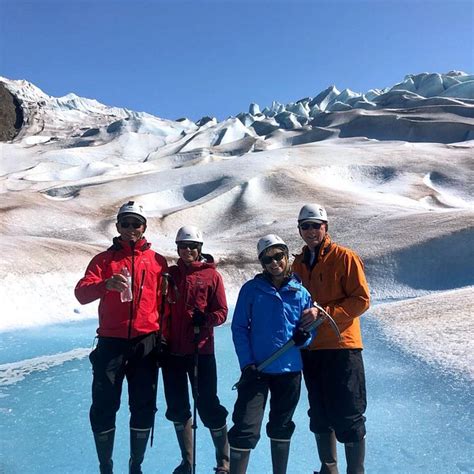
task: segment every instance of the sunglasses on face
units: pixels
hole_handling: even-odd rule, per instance
[[[120,224],[121,228],[126,229],[130,228],[128,227],[134,227],[132,228],[136,229],[140,228],[143,224],[137,221],[133,221],[135,222],[120,222]]]
[[[178,249],[183,250],[187,249],[191,250],[195,250],[198,249],[200,244],[199,243],[191,242],[185,242],[177,244],[178,248]]]
[[[266,265],[270,264],[273,261],[279,262],[285,257],[285,253],[284,252],[280,252],[270,256],[263,256],[261,259],[262,263]]]
[[[307,222],[309,223],[303,223],[299,226],[301,230],[308,230],[310,229],[319,230],[323,224],[321,223]]]

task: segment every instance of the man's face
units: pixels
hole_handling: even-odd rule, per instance
[[[146,224],[144,224],[140,221],[132,216],[128,216],[121,219],[116,225],[117,230],[119,233],[122,240],[127,241],[131,241],[136,242],[141,239],[144,233],[146,228]]]
[[[310,221],[302,221],[298,226],[300,234],[303,239],[309,248],[312,250],[317,247],[321,244],[326,234],[327,230],[327,224],[318,222]]]

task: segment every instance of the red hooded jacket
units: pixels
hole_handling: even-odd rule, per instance
[[[75,290],[75,296],[81,304],[86,304],[99,299],[99,325],[97,332],[99,336],[122,338],[132,338],[159,330],[160,324],[160,317],[158,313],[161,297],[162,274],[167,271],[167,263],[163,257],[150,249],[150,244],[144,239],[137,241],[133,250],[128,242],[115,238],[112,247],[94,257],[87,267],[85,275],[77,284]],[[104,282],[114,274],[120,273],[123,267],[127,268],[132,278],[133,298],[132,302],[121,302],[119,292],[107,290]]]
[[[199,354],[214,354],[214,337],[213,328],[222,324],[226,321],[228,310],[225,292],[222,278],[215,268],[211,255],[203,255],[205,260],[193,262],[188,267],[180,258],[176,264],[168,269],[172,279],[169,286],[170,316],[169,323],[169,331],[167,339],[169,349],[172,354],[193,354],[195,345],[194,340],[194,329],[192,323],[192,311],[196,308],[206,313],[206,321],[204,326],[200,328],[199,341]]]

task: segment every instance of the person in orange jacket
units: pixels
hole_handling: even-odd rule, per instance
[[[322,324],[308,350],[302,350],[304,380],[308,391],[310,430],[315,434],[321,465],[320,474],[338,474],[336,440],[344,444],[348,474],[364,474],[365,441],[366,429],[365,425],[366,395],[365,374],[362,356],[363,346],[359,318],[369,307],[370,298],[363,263],[356,253],[333,242],[328,233],[328,222],[326,210],[320,204],[306,204],[301,208],[298,218],[298,227],[300,235],[306,244],[299,255],[295,256],[292,269],[299,276],[315,302],[324,307],[337,323],[341,334],[341,339],[333,332],[328,322]]]

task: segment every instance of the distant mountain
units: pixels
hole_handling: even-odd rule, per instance
[[[28,145],[45,144],[50,148],[77,148],[102,145],[119,139],[123,142],[125,136],[134,141],[142,137],[147,145],[141,148],[145,153],[132,153],[127,159],[134,161],[146,161],[184,153],[197,153],[201,150],[225,156],[314,142],[334,138],[360,137],[378,140],[401,140],[411,142],[453,143],[474,139],[474,76],[457,70],[446,74],[426,73],[406,76],[403,81],[389,88],[359,94],[347,89],[340,92],[335,86],[331,86],[313,97],[309,97],[287,104],[275,102],[261,110],[259,104],[250,104],[249,111],[220,122],[207,117],[195,123],[187,119],[176,121],[161,119],[152,115],[104,105],[96,101],[71,94],[58,98],[49,96],[31,83],[21,80],[11,80],[0,77],[0,141],[22,141]]]

